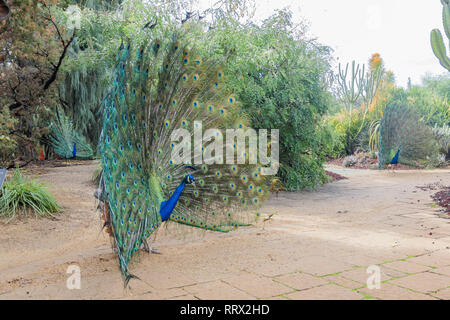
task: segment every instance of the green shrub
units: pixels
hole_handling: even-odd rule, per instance
[[[361,139],[363,135],[359,132],[362,125],[362,118],[360,114],[359,109],[354,109],[351,113],[346,109],[342,109],[339,113],[330,118],[329,122],[334,129],[336,133],[337,137],[339,137],[341,146],[342,148],[340,152],[345,154],[350,155],[354,154],[357,148],[361,146]]]
[[[15,152],[17,148],[17,144],[15,140],[11,136],[11,132],[16,122],[10,115],[8,107],[3,107],[5,108],[0,108],[0,168],[8,166],[15,156]]]
[[[16,169],[12,177],[4,183],[0,192],[0,217],[4,217],[8,218],[7,223],[17,216],[19,214],[26,216],[31,213],[36,217],[54,216],[53,214],[60,212],[61,208],[53,196],[48,190],[47,187],[35,180],[22,176],[20,170]]]
[[[2,135],[0,135],[0,168],[5,167],[7,167],[14,158],[16,149],[17,149],[17,145],[15,141],[8,136]]]
[[[236,95],[244,114],[248,115],[252,129],[278,129],[280,136],[279,146],[280,158],[280,169],[278,175],[286,189],[291,191],[306,188],[312,188],[325,181],[325,173],[322,166],[324,158],[320,143],[324,137],[320,133],[322,118],[329,106],[330,95],[327,91],[326,77],[330,70],[330,49],[299,35],[288,10],[281,10],[264,21],[261,26],[253,25],[238,25],[225,20],[223,29],[213,32],[212,39],[208,43],[216,44],[216,52],[231,52],[227,61],[225,73],[231,75],[227,78],[230,89]]]
[[[407,96],[408,105],[417,110],[427,125],[432,126],[436,125],[441,126],[446,124],[450,124],[450,107],[449,98],[446,96],[439,96],[429,88],[415,86],[406,92]]]
[[[334,159],[338,158],[346,154],[345,147],[345,134],[339,133],[333,125],[331,121],[325,120],[322,124],[320,128],[321,129],[317,131],[317,135],[319,139],[320,147],[322,153],[325,158],[329,158]]]

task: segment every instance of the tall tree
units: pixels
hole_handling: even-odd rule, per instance
[[[48,115],[53,107],[55,96],[55,88],[54,84],[60,71],[68,50],[75,36],[76,30],[67,30],[63,25],[62,17],[57,15],[55,8],[59,1],[54,0],[14,0],[8,2],[11,12],[9,19],[0,21],[0,104],[8,107],[13,117],[19,120],[13,133],[22,140],[21,144],[24,157],[29,157],[33,155],[33,146],[42,132],[37,123],[42,119],[39,115]]]

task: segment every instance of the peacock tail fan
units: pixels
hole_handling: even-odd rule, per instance
[[[420,118],[416,111],[407,105],[396,103],[391,103],[386,108],[383,114],[380,125],[379,148],[379,168],[382,168],[391,162],[399,150],[398,162],[408,165],[422,167],[426,160],[436,155],[438,149],[436,141],[433,136],[431,129],[426,126]]]
[[[266,179],[261,173],[261,168],[247,161],[241,164],[225,164],[225,155],[215,150],[213,142],[223,138],[223,128],[247,129],[247,120],[242,116],[234,96],[226,91],[226,77],[221,68],[223,59],[203,55],[188,46],[185,35],[179,31],[167,42],[157,39],[149,39],[137,49],[133,49],[130,44],[121,46],[118,53],[118,63],[113,74],[112,85],[103,102],[104,110],[103,130],[100,141],[104,181],[109,204],[113,232],[123,275],[129,280],[128,264],[133,256],[162,222],[160,211],[161,205],[177,192],[181,182],[190,174],[196,183],[186,184],[170,216],[171,221],[207,230],[226,232],[241,225],[249,224],[258,217],[260,204],[269,195]],[[194,149],[204,158],[201,164],[181,163],[173,160],[173,152]],[[235,142],[223,142],[229,148],[231,155],[245,160],[255,156],[238,148]],[[193,143],[196,128],[203,134],[209,132],[210,140],[199,145]],[[171,139],[175,128],[187,134],[189,139]]]
[[[49,136],[50,143],[55,153],[60,157],[66,159],[74,158],[85,159],[90,159],[93,155],[93,151],[91,146],[81,134],[76,131],[71,120],[59,112],[57,112],[57,115],[49,126],[50,135]]]

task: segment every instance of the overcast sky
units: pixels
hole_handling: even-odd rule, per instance
[[[306,19],[310,26],[310,36],[316,37],[320,43],[330,46],[335,50],[334,56],[344,63],[354,60],[361,63],[366,63],[373,52],[379,52],[384,61],[386,68],[394,72],[398,85],[406,86],[409,76],[414,84],[420,84],[421,77],[427,73],[440,74],[446,72],[433,54],[430,43],[430,31],[434,28],[439,28],[443,33],[442,16],[442,6],[439,0],[257,0],[256,19],[261,20],[272,14],[274,10],[289,7],[293,12],[294,20]],[[202,6],[216,1],[210,0],[199,0]]]

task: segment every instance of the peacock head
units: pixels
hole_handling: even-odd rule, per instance
[[[191,174],[187,174],[184,178],[184,183],[189,185],[190,184],[195,183],[195,179]]]

